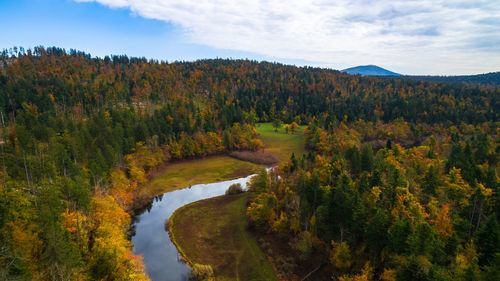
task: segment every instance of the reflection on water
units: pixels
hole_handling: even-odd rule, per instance
[[[143,256],[143,260],[146,267],[146,271],[152,281],[175,280],[187,280],[191,269],[183,262],[179,259],[179,255],[175,246],[171,241],[168,233],[165,229],[165,222],[177,208],[195,201],[221,195],[225,192],[230,185],[234,183],[239,183],[246,188],[246,184],[252,175],[247,177],[222,182],[207,184],[194,185],[188,188],[166,193],[157,197],[134,217],[131,228],[133,235],[131,239],[134,246],[134,254],[139,254]]]

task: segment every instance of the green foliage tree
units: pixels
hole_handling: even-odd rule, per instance
[[[281,122],[282,123],[280,119],[276,118],[274,120],[273,118],[272,124],[274,128],[275,132],[278,132],[278,130],[281,126]]]
[[[374,157],[373,150],[371,145],[365,145],[362,150],[361,155],[361,168],[364,172],[365,171],[371,172],[374,164]]]
[[[479,254],[479,265],[487,265],[493,262],[500,246],[500,226],[495,215],[490,215],[486,221],[483,227],[477,232],[475,241]]]
[[[395,222],[390,228],[388,232],[389,232],[389,237],[390,245],[393,251],[398,254],[402,254],[409,251],[408,238],[413,232],[411,221],[406,217],[398,218]]]
[[[433,195],[435,194],[439,184],[439,178],[438,169],[432,165],[431,165],[426,172],[424,178],[422,182],[422,187],[424,191],[428,194]]]
[[[333,241],[332,242],[332,246],[333,248],[331,252],[330,261],[334,267],[341,271],[347,271],[351,266],[352,262],[351,251],[349,245],[345,242],[337,243]]]
[[[388,230],[390,222],[388,217],[383,210],[378,210],[374,217],[373,217],[371,221],[366,224],[364,236],[367,243],[371,252],[375,254],[380,253],[388,244]]]
[[[310,231],[316,250],[333,239],[349,243],[351,255],[347,274],[371,271],[360,268],[367,262],[365,246],[374,244],[381,261],[373,265],[376,273],[397,271],[397,276],[409,279],[476,279],[493,277],[498,260],[494,239],[497,227],[490,217],[500,217],[497,174],[500,156],[498,122],[500,118],[498,103],[499,89],[460,83],[436,83],[379,77],[357,77],[325,69],[299,68],[280,64],[239,60],[207,60],[167,63],[116,55],[101,59],[73,50],[37,47],[26,52],[13,50],[14,58],[4,51],[0,56],[0,120],[2,125],[0,137],[0,261],[0,278],[28,280],[38,277],[84,280],[89,279],[146,279],[138,263],[134,261],[124,231],[130,222],[124,210],[132,202],[149,171],[164,160],[203,156],[238,149],[259,149],[252,125],[259,120],[272,122],[277,131],[282,121],[309,124],[303,131],[307,156],[291,163],[288,169],[277,168],[272,176],[262,173],[255,179],[248,216],[260,223],[265,231],[285,236]],[[122,185],[110,180],[112,170],[122,170]],[[96,200],[109,207],[97,211],[94,207]],[[447,175],[440,179],[441,162]],[[93,245],[88,245],[83,237],[92,237]],[[385,228],[389,239],[380,238]],[[322,257],[320,253],[311,253],[312,258]],[[443,216],[444,203],[450,209]],[[476,252],[467,246],[476,243]],[[426,139],[431,143],[416,145]]]

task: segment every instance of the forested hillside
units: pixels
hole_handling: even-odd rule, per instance
[[[0,279],[43,280],[147,280],[140,258],[132,255],[131,244],[126,235],[134,202],[151,169],[171,159],[183,159],[244,149],[255,150],[263,147],[253,126],[256,122],[278,120],[307,125],[306,144],[311,152],[308,157],[294,156],[289,165],[282,168],[282,179],[267,183],[258,192],[278,198],[266,201],[274,211],[261,218],[249,210],[250,218],[263,229],[293,237],[302,237],[313,245],[326,245],[336,270],[354,274],[367,264],[378,278],[386,270],[399,270],[397,274],[428,274],[453,267],[467,276],[490,274],[500,260],[494,249],[498,249],[498,179],[500,90],[456,84],[413,81],[394,78],[359,77],[329,70],[241,60],[207,60],[169,63],[123,56],[96,58],[81,52],[39,47],[0,56],[1,185],[0,208]],[[293,208],[283,201],[289,193],[293,196]],[[349,251],[350,259],[337,258]]]
[[[500,155],[498,126],[486,123],[476,126],[463,124],[449,127],[418,125],[412,129],[409,123],[402,121],[387,124],[366,122],[362,120],[348,124],[343,122],[329,130],[321,120],[313,120],[304,131],[306,144],[313,152],[300,157],[293,156],[289,162],[269,175],[264,171],[251,183],[251,191],[258,193],[246,212],[257,233],[270,233],[279,240],[290,241],[286,247],[272,248],[277,243],[272,239],[262,243],[270,249],[280,274],[289,280],[298,280],[313,268],[317,268],[315,280],[324,280],[332,275],[344,281],[355,280],[498,280],[500,264],[500,233],[499,218],[500,204],[498,172]],[[294,253],[291,259],[283,252]],[[384,145],[372,139],[384,140]],[[413,144],[424,136],[423,141]]]
[[[473,75],[468,75],[446,76],[404,76],[404,78],[424,81],[445,82],[456,82],[463,83],[480,85],[485,86],[491,86],[496,87],[500,86],[500,72],[492,72],[490,73],[481,74]]]

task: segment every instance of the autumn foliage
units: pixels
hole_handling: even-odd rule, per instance
[[[298,125],[308,125],[304,132],[308,154],[294,156],[274,173],[261,175],[253,180],[251,190],[258,193],[248,207],[248,215],[254,228],[275,233],[283,239],[289,237],[303,260],[318,248],[330,250],[321,257],[326,261],[333,255],[346,278],[367,278],[372,275],[387,280],[415,276],[448,276],[473,279],[494,274],[499,261],[497,252],[488,249],[498,249],[498,153],[500,106],[499,89],[454,83],[438,83],[390,78],[353,76],[331,70],[243,60],[203,60],[192,62],[168,62],[118,56],[96,58],[75,50],[38,47],[0,56],[0,280],[142,280],[146,278],[141,260],[131,254],[131,245],[125,234],[131,221],[128,214],[153,169],[174,160],[199,157],[239,150],[258,150],[263,147],[253,126],[257,122],[273,122],[277,130],[284,123],[292,135]],[[332,239],[345,252],[347,245],[351,255],[351,266],[337,262],[340,256],[332,253]]]
[[[329,129],[319,120],[314,120],[304,130],[305,144],[314,152],[295,158],[268,173],[264,170],[250,182],[249,190],[257,193],[248,205],[247,214],[251,226],[259,233],[269,233],[290,243],[290,251],[299,249],[303,237],[309,237],[309,242],[316,246],[304,256],[297,256],[293,268],[299,271],[304,261],[317,262],[328,260],[330,265],[323,267],[324,274],[336,275],[340,280],[430,280],[465,279],[468,275],[477,280],[489,280],[496,272],[500,229],[497,220],[499,178],[497,174],[499,167],[498,131],[496,125],[486,124],[468,127],[467,133],[457,133],[456,127],[430,126],[411,129],[406,122],[397,121],[392,124],[376,124],[360,121],[350,124],[340,122],[336,128]],[[293,279],[293,272],[279,272]]]

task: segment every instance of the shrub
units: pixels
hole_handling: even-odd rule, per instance
[[[304,261],[305,260],[309,258],[312,250],[312,236],[309,231],[305,231],[301,233],[297,236],[297,237],[290,242],[290,246],[294,249],[299,251],[300,253],[299,258]]]
[[[332,240],[332,244],[333,248],[331,252],[331,255],[330,260],[333,266],[339,270],[342,271],[347,271],[351,266],[351,254],[349,246],[346,242],[337,243]]]
[[[169,231],[169,227],[171,223],[172,222],[168,219],[166,219],[164,223],[165,230],[168,232]]]
[[[210,265],[194,264],[192,268],[192,271],[189,278],[190,281],[199,281],[210,280],[214,280],[214,273],[213,269]]]
[[[242,187],[240,183],[236,183],[229,186],[229,187],[225,193],[227,195],[233,195],[242,193],[243,191]]]

